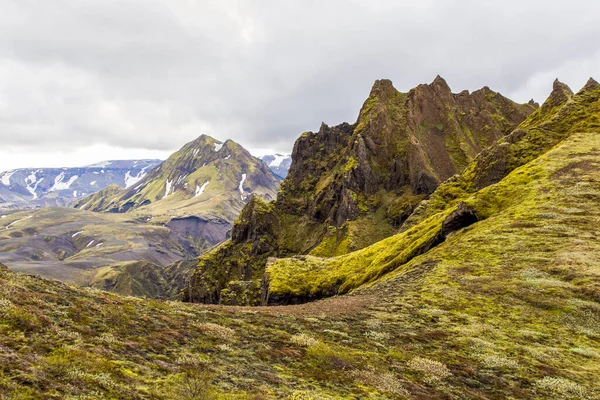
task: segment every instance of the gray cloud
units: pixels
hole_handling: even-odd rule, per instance
[[[231,138],[252,149],[265,148],[287,152],[301,131],[317,129],[321,122],[354,121],[374,79],[391,78],[398,90],[406,90],[442,74],[455,91],[487,85],[518,101],[544,100],[555,76],[578,89],[588,77],[600,71],[600,26],[595,18],[600,14],[600,3],[585,1],[462,1],[436,0],[414,1],[355,1],[343,0],[311,1],[262,0],[250,1],[124,0],[0,0],[0,133],[3,149],[18,149],[26,155],[91,145],[108,145],[123,149],[174,150],[203,132],[222,139]]]

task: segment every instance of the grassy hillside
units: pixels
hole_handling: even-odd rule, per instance
[[[372,283],[345,295],[300,306],[246,308],[209,306],[148,300],[71,287],[1,270],[0,276],[0,392],[5,398],[14,399],[356,399],[596,399],[600,394],[600,248],[598,241],[600,186],[600,134],[578,132],[541,157],[517,169],[499,184],[490,186],[464,202],[482,219],[463,229],[448,234],[446,240]],[[364,254],[367,268],[348,275],[353,281],[371,274],[369,261],[379,261],[387,256],[399,257],[406,249],[397,237],[385,240],[371,255]],[[285,284],[295,288],[338,271],[330,269],[310,272]]]

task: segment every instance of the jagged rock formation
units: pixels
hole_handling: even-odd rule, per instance
[[[62,206],[71,204],[79,199],[113,185],[120,188],[130,187],[142,179],[151,169],[160,164],[161,160],[114,160],[77,168],[57,168],[19,169],[3,172],[0,176],[0,208],[6,209],[11,208],[15,209],[32,208],[43,206]]]
[[[556,81],[552,93],[544,105],[527,119],[513,132],[485,150],[459,175],[441,185],[428,200],[423,201],[403,226],[403,232],[366,248],[340,257],[323,258],[310,256],[273,260],[267,268],[266,296],[271,303],[286,304],[309,301],[322,297],[345,293],[373,281],[394,270],[403,268],[419,255],[432,252],[432,248],[446,241],[451,234],[481,221],[489,229],[503,219],[502,231],[509,235],[512,229],[531,228],[532,241],[538,232],[548,230],[548,242],[553,235],[559,239],[564,235],[570,235],[575,225],[585,224],[585,218],[596,205],[598,198],[598,179],[591,176],[597,174],[598,136],[600,129],[600,86],[593,79],[579,92],[574,95],[567,86]],[[490,234],[483,228],[479,228],[480,238]],[[544,265],[544,261],[537,258],[538,265]],[[431,261],[435,260],[435,256],[428,256]],[[523,246],[529,246],[524,239]]]
[[[455,95],[439,75],[431,84],[418,86],[407,93],[398,92],[389,80],[376,81],[354,124],[343,124],[333,127],[322,124],[318,132],[304,132],[295,144],[292,156],[293,162],[268,219],[272,221],[268,234],[254,239],[234,238],[220,248],[202,258],[184,298],[191,301],[207,302],[224,301],[221,291],[232,281],[261,281],[265,263],[268,257],[307,254],[318,256],[340,255],[362,248],[394,234],[420,201],[432,193],[441,182],[462,171],[478,153],[511,131],[537,108],[536,103],[517,104],[486,87],[471,93],[465,91]],[[241,218],[236,229],[243,231],[255,231],[252,222]],[[243,214],[262,210],[268,206],[255,202],[247,205]],[[269,248],[256,245],[262,241],[270,242]]]

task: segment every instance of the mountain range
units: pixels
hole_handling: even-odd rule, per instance
[[[48,208],[0,215],[0,260],[12,268],[29,248],[45,249],[36,256],[89,263],[80,265],[92,290],[18,273],[0,265],[0,398],[231,399],[600,399],[600,244],[600,84],[592,78],[576,93],[556,79],[544,104],[518,104],[486,87],[476,91],[453,93],[441,77],[402,94],[387,80],[376,81],[356,121],[301,134],[295,144],[289,173],[282,183],[263,163],[232,142],[203,136],[188,144],[130,189],[114,188],[79,201],[76,208]],[[202,227],[174,230],[171,221],[184,219],[188,228],[195,217],[204,221]],[[207,233],[221,221],[229,224],[227,235],[214,234],[210,245]],[[166,259],[179,251],[184,259],[160,266],[144,256]],[[117,254],[123,262],[97,268],[97,260]],[[149,299],[130,295],[177,298],[186,302]],[[75,265],[63,275],[75,274]]]
[[[250,197],[256,196],[268,201],[275,197],[280,180],[262,161],[231,140],[221,142],[209,136],[203,135],[184,146],[165,161],[146,173],[148,166],[132,178],[128,169],[125,175],[128,179],[126,187],[112,184],[87,197],[77,199],[72,208],[46,208],[6,213],[0,221],[6,229],[0,235],[0,261],[16,270],[83,285],[119,291],[126,294],[148,295],[156,297],[176,297],[187,274],[196,265],[187,261],[226,239],[234,220]],[[109,166],[123,168],[129,164],[123,162],[118,164],[105,163],[88,167],[87,174],[93,176],[107,175]],[[85,181],[88,177],[73,175],[69,180],[72,190],[79,179]],[[10,178],[15,187],[17,181],[12,174]]]
[[[128,187],[140,181],[151,169],[160,164],[161,160],[113,160],[76,168],[55,168],[17,169],[4,172],[0,175],[0,209],[9,209],[32,208],[44,206],[63,206],[68,205],[80,198],[96,192],[110,185],[117,185],[123,187]]]

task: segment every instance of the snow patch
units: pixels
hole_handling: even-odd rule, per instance
[[[269,163],[268,166],[271,167],[279,167],[283,161],[287,159],[289,156],[279,154],[275,154],[274,156],[273,154],[274,160]]]
[[[9,229],[14,225],[22,221],[32,218],[34,216],[29,216],[15,221],[6,226],[6,229]]]
[[[172,186],[173,181],[171,181],[167,179],[166,183],[166,187],[165,194],[163,198],[167,197],[170,193]]]
[[[217,152],[223,147],[223,143],[214,143],[215,148],[215,152]]]
[[[89,244],[85,247],[88,248],[96,241],[94,240],[93,239],[90,243],[89,241]]]
[[[200,149],[195,149],[193,152],[193,156],[195,157],[198,153]]]
[[[98,244],[94,247],[98,247],[97,248],[102,246],[103,244],[104,243],[100,243]]]
[[[229,155],[224,159],[226,160],[230,159],[231,155]]]
[[[26,190],[28,190],[31,194],[34,200],[38,198],[36,191],[38,186],[44,179],[45,178],[41,178],[38,182],[36,174],[39,171],[35,171],[25,178]],[[30,185],[34,185],[33,187]]]
[[[78,236],[80,234],[84,232],[85,231],[79,231],[72,235],[72,238],[74,238]]]
[[[4,173],[0,179],[1,179],[2,184],[6,186],[10,186],[10,177],[17,171],[8,171]]]
[[[77,193],[79,193],[75,190],[74,192],[73,190],[73,197],[76,198],[77,197]]]
[[[205,189],[209,183],[211,181],[207,181],[201,186],[197,186],[196,190],[195,195],[194,197],[198,197],[198,196],[202,195]]]
[[[130,170],[127,172],[125,176],[125,187],[128,188],[139,182],[146,174],[146,170],[150,167],[148,166],[141,169],[136,175],[132,175]]]
[[[92,186],[96,185],[97,181],[93,181],[89,184]]]
[[[240,190],[242,200],[244,200],[244,192],[243,185],[247,177],[247,174],[245,173],[243,173],[241,177],[241,179],[239,185],[239,192]]]
[[[6,215],[1,215],[3,216],[0,216],[1,219],[3,219],[7,217]]]
[[[78,179],[78,175],[75,175],[70,178],[67,182],[63,182],[66,173],[62,172],[54,179],[54,185],[48,190],[51,192],[69,189],[73,182]]]

